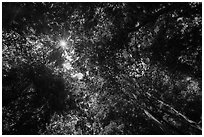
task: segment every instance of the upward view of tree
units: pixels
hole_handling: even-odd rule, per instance
[[[202,134],[202,35],[202,3],[86,3],[16,3],[3,2],[2,7],[2,128],[2,134],[23,135],[34,135],[38,134],[55,135],[139,135],[175,135]]]

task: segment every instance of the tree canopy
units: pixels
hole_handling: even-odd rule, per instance
[[[132,3],[128,2],[116,3],[89,3],[71,2],[47,3],[30,2],[26,3],[20,2],[16,3],[2,2],[2,9],[2,114],[2,134],[60,134],[106,135],[157,134],[163,135],[168,134],[202,134],[202,20],[202,3]]]

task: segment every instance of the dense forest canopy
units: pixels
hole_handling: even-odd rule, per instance
[[[2,134],[70,134],[97,135],[118,134],[122,135],[139,134],[202,134],[202,117],[202,28],[202,3],[131,3],[127,2],[119,3],[48,3],[29,2],[25,3],[15,3],[3,2],[2,7],[2,103]]]

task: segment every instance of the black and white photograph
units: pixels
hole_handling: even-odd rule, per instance
[[[1,110],[2,114],[2,135],[202,135],[202,2],[102,2],[98,1],[94,2],[32,2],[1,2],[2,6],[2,104]]]

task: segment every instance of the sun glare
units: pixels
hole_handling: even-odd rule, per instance
[[[59,44],[61,47],[66,47],[67,46],[67,42],[65,40],[61,40]]]

